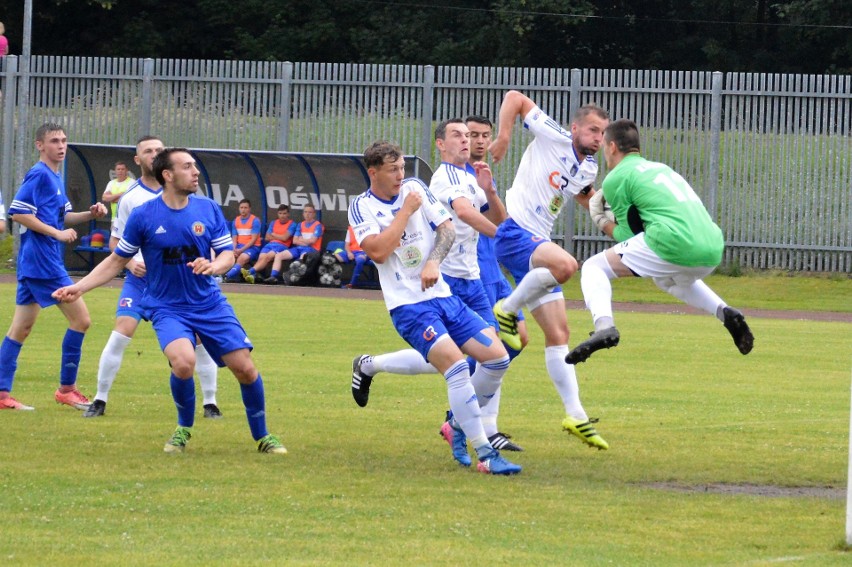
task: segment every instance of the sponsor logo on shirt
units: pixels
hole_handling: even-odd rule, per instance
[[[203,223],[202,223],[198,221],[194,222],[192,226],[192,230],[195,235],[199,236],[203,235],[205,231],[205,227]]]
[[[165,228],[161,225],[156,229],[155,234],[164,234],[167,232]]]
[[[422,252],[414,245],[405,247],[397,253],[405,268],[412,268],[418,266],[422,260]]]

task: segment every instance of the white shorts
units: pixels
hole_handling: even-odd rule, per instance
[[[660,258],[645,242],[644,233],[640,233],[612,247],[613,251],[621,257],[621,262],[638,276],[653,278],[655,282],[666,286],[688,284],[701,279],[711,274],[716,268],[702,266],[692,267],[676,265]]]

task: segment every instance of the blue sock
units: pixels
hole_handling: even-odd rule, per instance
[[[17,360],[23,344],[13,340],[6,336],[0,345],[0,391],[10,392],[12,388],[14,377],[17,367]]]
[[[241,267],[237,264],[233,264],[235,265],[226,273],[226,278],[231,278],[235,277],[238,272],[239,274],[240,268]]]
[[[366,261],[366,257],[365,259],[360,257],[355,259],[355,265],[350,283],[354,286],[360,275],[363,270],[364,265]]]
[[[76,383],[80,360],[81,358],[82,344],[86,334],[69,328],[66,332],[62,345],[62,365],[60,373],[60,384],[63,386],[72,386]]]
[[[258,374],[256,381],[251,384],[240,384],[241,393],[247,416],[248,422],[253,438],[257,441],[268,434],[265,416],[265,398],[262,377]]]
[[[274,277],[272,278],[278,277],[278,276],[280,272],[279,270],[274,270],[274,268],[271,272],[270,277]]]
[[[191,377],[185,380],[177,378],[172,372],[170,379],[170,384],[173,397],[178,413],[178,425],[185,427],[192,427],[194,422],[196,399],[194,379]]]
[[[249,273],[252,275],[256,275],[256,271],[254,267],[252,267],[249,269]]]
[[[503,343],[506,350],[509,356],[510,360],[510,361],[515,359],[518,355],[520,355],[522,351],[516,350]]]

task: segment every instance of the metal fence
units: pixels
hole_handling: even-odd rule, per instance
[[[496,120],[503,95],[508,88],[525,92],[553,117],[567,124],[575,108],[591,100],[605,107],[613,118],[629,117],[640,125],[644,156],[670,164],[690,182],[722,228],[727,242],[725,263],[730,269],[748,268],[850,273],[852,262],[852,76],[826,76],[577,69],[538,69],[52,57],[32,57],[28,66],[21,57],[0,58],[0,89],[4,93],[0,123],[0,188],[7,203],[24,172],[36,158],[31,138],[36,126],[51,119],[64,125],[74,143],[131,144],[142,134],[157,134],[169,145],[206,148],[342,153],[358,153],[375,139],[391,139],[435,165],[437,159],[431,134],[436,121],[478,113]],[[609,245],[579,208],[568,206],[556,226],[554,237],[581,260]],[[506,159],[494,168],[499,188],[507,189],[530,135],[517,127]]]

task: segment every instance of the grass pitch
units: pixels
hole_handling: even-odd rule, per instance
[[[21,355],[13,395],[37,408],[35,412],[0,412],[4,443],[0,465],[0,563],[11,565],[283,565],[442,565],[472,562],[524,565],[849,565],[850,553],[843,548],[849,424],[852,324],[750,318],[756,338],[754,353],[741,357],[719,322],[707,316],[635,313],[616,313],[623,343],[578,367],[583,403],[612,449],[596,452],[560,431],[561,405],[544,369],[541,333],[533,327],[531,348],[514,362],[504,384],[500,426],[527,450],[511,457],[525,469],[514,478],[490,477],[456,467],[438,430],[447,401],[441,377],[378,375],[367,408],[357,408],[348,390],[352,356],[402,349],[381,301],[262,296],[233,293],[229,296],[255,345],[254,357],[266,383],[269,429],[280,436],[291,453],[283,457],[257,454],[249,434],[236,382],[227,370],[220,370],[218,400],[226,419],[204,420],[199,415],[186,454],[165,455],[161,448],[174,428],[175,413],[168,386],[168,368],[149,325],[142,325],[127,352],[103,418],[82,419],[79,412],[53,403],[64,320],[57,309],[44,310]],[[93,395],[99,354],[111,330],[117,290],[102,289],[85,297],[94,321],[85,344],[79,383],[82,391]],[[732,293],[722,293],[732,304],[748,308],[759,278],[737,278]],[[14,305],[14,285],[0,283],[0,326],[7,329]],[[591,326],[587,312],[568,311],[577,338]],[[823,294],[807,290],[808,297],[783,299],[790,304],[818,304]],[[616,282],[616,300],[630,293]]]

